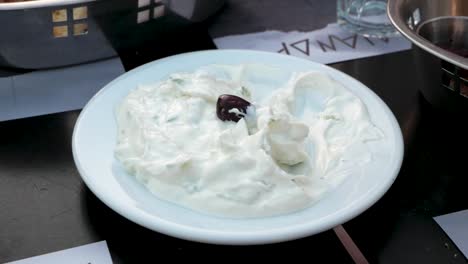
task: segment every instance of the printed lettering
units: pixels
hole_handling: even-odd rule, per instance
[[[340,38],[337,36],[333,35],[329,35],[328,37],[329,43],[324,43],[318,40],[317,41],[318,44],[323,51],[324,52],[326,52],[330,50],[336,51],[335,39],[337,41],[338,41],[347,46],[354,49],[356,48],[356,46],[358,35],[356,34],[346,38]],[[351,40],[351,43],[348,43],[349,40]],[[328,48],[329,50],[326,49]]]
[[[365,37],[363,37],[370,45],[374,46],[375,45],[374,42],[372,42],[369,38]]]
[[[286,53],[284,54],[290,55],[290,54],[289,50],[287,46],[283,41],[282,44],[282,46],[283,48],[277,52],[280,53]]]
[[[290,46],[299,51],[308,56],[310,56],[310,44],[309,39],[304,39],[290,44]],[[302,50],[299,45],[300,44],[301,44],[304,43],[304,47]]]

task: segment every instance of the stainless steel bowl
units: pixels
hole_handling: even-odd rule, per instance
[[[464,41],[465,45],[468,45],[468,11],[468,1],[464,0],[389,0],[388,9],[388,14],[395,27],[406,37],[417,46],[438,57],[457,66],[468,69],[468,58],[464,58],[441,48],[430,41],[437,40],[442,40],[437,38],[442,37],[450,32],[453,34],[454,40],[459,41]],[[418,30],[427,23],[437,23],[441,22],[439,26],[433,27],[434,31],[428,32],[430,37],[418,35]]]
[[[388,0],[388,14],[391,21],[398,30],[415,45],[414,53],[416,61],[420,68],[414,70],[418,74],[422,83],[421,91],[427,100],[435,106],[454,111],[464,111],[468,109],[468,0]]]

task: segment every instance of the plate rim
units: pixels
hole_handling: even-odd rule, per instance
[[[95,196],[107,206],[122,216],[135,223],[151,230],[164,234],[187,240],[212,244],[235,245],[244,245],[267,244],[297,239],[320,233],[355,218],[377,202],[391,187],[399,173],[403,161],[404,151],[403,135],[398,122],[393,113],[384,101],[373,91],[361,82],[345,73],[326,65],[296,57],[289,56],[281,54],[259,51],[230,49],[232,50],[205,50],[179,54],[167,57],[144,64],[121,75],[101,88],[88,102],[81,112],[75,124],[72,137],[72,151],[74,162],[82,180]],[[254,231],[216,231],[176,223],[154,216],[150,219],[147,214],[137,210],[131,210],[112,201],[111,197],[98,191],[98,187],[85,172],[80,162],[77,152],[78,137],[81,127],[81,120],[85,117],[90,106],[105,92],[112,88],[114,84],[136,73],[177,58],[202,54],[217,53],[233,53],[242,53],[261,54],[265,56],[275,56],[281,59],[295,60],[312,64],[318,69],[323,68],[327,73],[332,72],[353,82],[352,86],[359,86],[367,92],[378,104],[382,109],[389,120],[395,136],[394,140],[395,164],[390,176],[377,188],[371,189],[338,211],[325,217],[327,221],[322,221],[311,226],[306,223],[285,227]]]

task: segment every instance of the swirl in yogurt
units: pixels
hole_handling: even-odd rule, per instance
[[[192,73],[174,74],[158,84],[141,86],[131,91],[117,109],[118,137],[115,155],[126,170],[158,197],[198,211],[225,217],[263,217],[294,212],[312,205],[330,188],[335,187],[353,171],[372,159],[372,153],[365,142],[382,139],[383,135],[371,122],[366,108],[359,98],[326,74],[318,72],[295,73],[287,82],[279,82],[276,87],[270,82],[268,96],[251,81],[247,81],[247,75],[254,76],[256,67],[249,65],[211,66]],[[217,98],[223,93],[238,96],[252,103],[256,109],[237,122],[220,120],[216,113]]]

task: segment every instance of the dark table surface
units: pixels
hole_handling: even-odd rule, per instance
[[[80,178],[73,161],[71,150],[71,138],[74,124],[80,112],[76,111],[0,123],[0,262],[11,261],[107,239],[114,263],[149,263],[167,257],[172,260],[202,260],[207,261],[240,260],[262,260],[268,257],[286,257],[291,260],[314,261],[318,263],[354,263],[333,232],[329,231],[307,238],[279,244],[247,247],[217,246],[184,241],[150,231],[127,220],[109,209],[90,192]],[[354,241],[371,263],[468,263],[465,258],[433,220],[434,216],[468,208],[468,200],[465,193],[468,180],[463,152],[468,149],[466,118],[448,115],[441,111],[433,109],[419,94],[420,80],[413,72],[422,67],[412,56],[412,50],[398,53],[331,65],[358,79],[376,92],[386,102],[396,115],[404,134],[406,151],[404,163],[396,182],[383,198],[363,214],[343,225]],[[310,30],[297,16],[288,23],[273,23],[271,16],[278,13],[277,17],[289,18],[284,12],[315,11],[319,1],[240,1],[229,1],[224,11],[208,22],[210,33],[216,36],[222,35],[223,27],[227,34],[264,30],[268,28]],[[133,68],[148,59],[191,50],[214,48],[206,32],[205,25],[195,25],[185,32],[185,36],[191,35],[191,42],[189,46],[178,45],[165,49],[166,53],[151,54],[151,49],[143,47],[138,56],[131,56],[129,51],[121,56],[127,69]],[[247,22],[245,31],[236,30],[235,18],[242,15]],[[322,15],[322,22],[330,19],[333,8],[327,7],[328,15]],[[289,6],[284,6],[283,2],[295,2]]]

